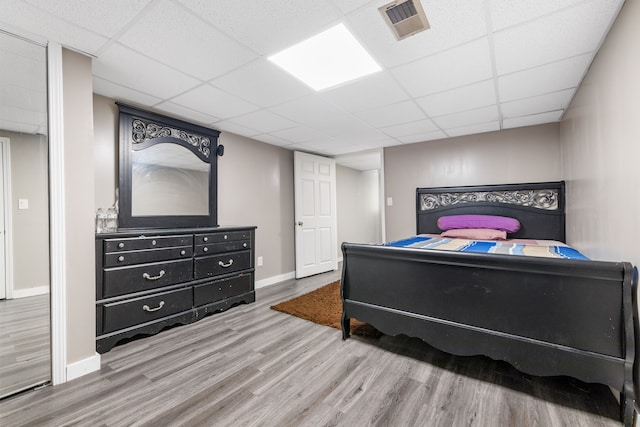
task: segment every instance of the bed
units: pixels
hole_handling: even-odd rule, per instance
[[[637,271],[630,263],[460,252],[378,245],[342,243],[343,265],[341,285],[343,339],[349,338],[351,317],[370,324],[385,334],[418,337],[436,348],[455,355],[483,355],[508,362],[523,372],[539,376],[567,375],[586,382],[601,383],[620,391],[621,418],[629,427],[633,422],[635,401],[633,371],[635,353],[633,292],[637,283]],[[458,187],[418,188],[416,192],[417,235],[441,233],[437,225],[440,217],[464,214],[494,215],[518,219],[521,228],[508,237],[515,239],[541,239],[565,242],[565,182]]]

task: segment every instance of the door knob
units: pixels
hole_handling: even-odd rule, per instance
[[[303,226],[303,222],[302,221],[298,221],[297,224],[299,226]]]

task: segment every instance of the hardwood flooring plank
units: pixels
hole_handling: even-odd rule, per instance
[[[403,336],[372,338],[354,336],[344,342],[339,331],[271,310],[270,306],[339,279],[339,271],[300,280],[292,280],[256,291],[257,303],[238,306],[189,325],[169,329],[151,337],[131,340],[102,355],[102,370],[65,384],[42,389],[0,400],[0,425],[5,426],[235,426],[425,426],[619,426],[617,401],[606,386],[586,384],[567,378],[540,378],[522,374],[509,365],[482,357],[456,357],[440,351],[417,339]]]

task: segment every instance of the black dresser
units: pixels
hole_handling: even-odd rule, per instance
[[[224,310],[241,303],[255,302],[254,281],[254,263],[255,227],[216,227],[208,228],[157,230],[130,230],[96,235],[96,348],[99,353],[107,352],[121,340],[141,334],[154,334],[171,325],[192,323],[208,314]]]

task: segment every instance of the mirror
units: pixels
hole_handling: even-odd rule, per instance
[[[51,380],[50,316],[49,220],[47,110],[47,75],[46,48],[16,36],[0,31],[0,143],[0,359],[2,366],[0,370],[0,398],[47,383]]]
[[[120,175],[119,228],[171,228],[217,226],[217,139],[220,132],[175,119],[118,104],[120,111]]]

